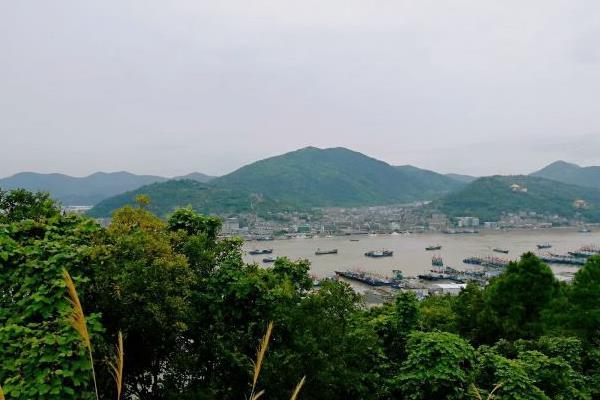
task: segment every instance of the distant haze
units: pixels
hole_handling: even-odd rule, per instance
[[[81,176],[100,170],[174,176],[194,171],[219,176],[251,161],[306,146],[351,148],[395,165],[410,164],[438,171],[478,175],[532,172],[559,158],[584,165],[600,164],[600,4],[597,0],[461,1],[368,1],[360,0],[250,1],[61,0],[55,1],[3,1],[0,5],[0,178],[21,171],[58,172]]]

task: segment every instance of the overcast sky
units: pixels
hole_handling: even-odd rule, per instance
[[[310,145],[320,147],[345,146],[393,164],[409,164],[445,172],[477,174],[530,172],[558,158],[584,165],[600,164],[600,0],[457,1],[421,0],[320,0],[284,1],[223,0],[157,1],[147,0],[47,1],[0,1],[0,177],[24,170],[66,173],[79,176],[98,170],[174,175],[195,171],[211,174],[225,174],[248,162]]]

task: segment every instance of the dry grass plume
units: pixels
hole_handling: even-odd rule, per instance
[[[250,396],[250,400],[256,400],[264,394],[264,390],[257,393],[255,393],[257,381],[264,361],[265,356],[270,340],[273,328],[273,322],[269,322],[266,332],[261,341],[259,348],[258,348],[256,361],[254,364],[254,369],[252,389]]]
[[[306,376],[304,376],[297,385],[294,390],[290,399],[291,400],[296,400],[300,391],[303,386],[305,382]]]
[[[63,269],[63,278],[66,284],[68,292],[68,299],[72,306],[72,310],[69,316],[69,321],[71,325],[78,333],[85,347],[87,348],[91,366],[96,398],[99,399],[93,356],[90,336],[88,331],[84,312],[73,281],[70,275],[66,269]]]
[[[124,353],[122,332],[119,332],[118,335],[118,343],[117,343],[115,356],[113,362],[109,362],[110,369],[115,381],[116,386],[117,390],[117,400],[119,400],[121,397],[123,382]]]

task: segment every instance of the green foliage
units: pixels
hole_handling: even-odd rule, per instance
[[[407,358],[403,363],[397,376],[393,377],[392,384],[395,393],[405,399],[463,399],[473,379],[471,371],[474,360],[474,350],[468,343],[455,334],[444,332],[415,332],[409,335],[407,346]]]
[[[200,215],[189,208],[176,210],[166,222],[151,212],[152,202],[115,211],[111,225],[106,229],[85,218],[62,215],[46,196],[20,192],[3,195],[0,233],[0,381],[10,399],[89,399],[92,394],[90,366],[78,335],[66,321],[70,309],[61,273],[65,267],[74,275],[88,319],[96,360],[106,360],[119,331],[124,332],[125,350],[124,398],[180,400],[205,399],[238,399],[248,392],[255,350],[269,320],[276,324],[259,380],[270,399],[285,399],[304,374],[308,377],[300,395],[306,399],[462,399],[474,397],[473,387],[478,387],[483,399],[500,383],[494,399],[588,399],[600,397],[600,359],[598,321],[600,272],[599,258],[592,258],[576,275],[572,284],[558,284],[548,267],[531,254],[526,254],[484,288],[471,283],[457,296],[434,296],[419,302],[413,292],[400,292],[392,303],[366,309],[361,298],[347,283],[325,282],[318,290],[312,287],[309,261],[280,258],[269,268],[243,262],[240,239],[219,239],[220,219]],[[109,396],[115,391],[102,361],[98,367],[100,392]]]
[[[568,326],[572,329],[580,336],[585,338],[589,341],[600,337],[600,256],[596,256],[588,259],[585,265],[576,273],[570,289],[567,293],[568,303],[568,307],[565,309]]]
[[[442,295],[430,296],[428,297],[420,303],[419,311],[420,319],[420,329],[426,331],[432,331],[436,330],[454,333],[457,333],[457,315],[454,310],[457,297],[447,294],[449,295]]]
[[[466,288],[461,291],[452,305],[456,323],[457,329],[461,336],[468,339],[474,343],[478,343],[482,337],[483,327],[479,320],[484,304],[484,291],[479,284],[472,282],[467,284]]]
[[[553,215],[557,214],[566,217],[574,217],[578,216],[589,221],[600,221],[600,190],[567,184],[543,178],[527,176],[494,176],[477,179],[463,189],[448,195],[435,205],[450,216],[458,216],[471,215],[487,221],[497,221],[503,213],[511,212],[516,213],[522,211]],[[587,201],[590,206],[586,209],[577,209],[573,206],[573,202],[578,199],[582,199]],[[514,192],[510,189],[512,184],[517,184],[527,188],[527,192]]]
[[[7,398],[28,400],[35,399],[92,399],[90,364],[80,338],[67,321],[71,308],[70,303],[66,299],[66,290],[62,275],[63,268],[69,269],[78,283],[84,283],[87,279],[80,276],[88,274],[90,266],[94,264],[94,256],[89,244],[95,240],[99,227],[91,221],[72,216],[62,216],[45,195],[31,195],[22,191],[16,191],[3,198],[4,217],[9,223],[0,225],[0,380]],[[88,316],[88,329],[94,338],[98,339],[101,332],[98,315],[92,314]]]
[[[479,388],[484,388],[482,397],[485,398],[490,390],[500,383],[501,387],[495,392],[494,399],[499,400],[548,400],[549,398],[535,385],[535,381],[527,373],[526,365],[521,361],[506,358],[496,353],[491,349],[486,346],[482,346],[477,350],[476,363],[477,377],[476,381]]]
[[[32,193],[22,189],[18,189],[8,192],[0,191],[0,223],[6,223],[17,222],[30,219],[38,222],[42,222],[50,218],[55,217],[60,214],[60,211],[49,197],[48,193]]]
[[[482,340],[490,343],[500,338],[513,340],[520,338],[532,338],[541,335],[544,327],[541,321],[541,313],[559,293],[559,284],[550,268],[531,253],[525,253],[518,262],[511,262],[503,274],[491,281],[484,294],[484,305],[478,321],[482,325],[481,329],[486,331]]]

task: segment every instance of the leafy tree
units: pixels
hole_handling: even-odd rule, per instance
[[[405,357],[405,351],[406,341],[410,333],[418,327],[419,309],[418,300],[415,294],[411,292],[400,292],[395,299],[394,304],[387,304],[380,308],[371,310],[370,314],[371,322],[382,341],[387,357],[394,363],[401,362]]]
[[[461,291],[452,305],[453,310],[456,317],[456,322],[457,329],[461,336],[468,339],[474,343],[479,343],[482,337],[482,327],[479,319],[483,308],[484,302],[483,298],[484,292],[480,285],[473,282],[469,282],[466,287]]]
[[[407,346],[407,359],[403,362],[399,372],[392,382],[394,393],[404,399],[463,399],[473,381],[472,370],[474,359],[474,350],[468,343],[456,335],[445,332],[414,332],[409,335]]]
[[[457,333],[457,317],[454,311],[454,305],[458,297],[447,294],[448,295],[440,295],[430,296],[423,300],[419,306],[420,328],[425,331],[431,331],[436,330],[454,333]]]
[[[499,338],[513,339],[536,337],[543,333],[543,325],[541,319],[541,315],[543,311],[559,293],[559,284],[550,268],[531,253],[525,253],[518,262],[512,262],[507,266],[506,271],[492,281],[484,292],[484,306],[478,322],[485,331],[484,340],[491,343]]]
[[[48,193],[41,192],[37,193],[32,193],[23,189],[17,189],[7,192],[0,190],[0,223],[6,223],[17,222],[29,219],[41,222],[60,214],[60,210],[50,198]]]
[[[35,195],[19,190],[1,196],[4,224],[0,224],[0,381],[8,399],[91,399],[93,395],[90,364],[80,338],[67,321],[72,308],[66,298],[66,291],[62,273],[64,268],[69,269],[78,283],[83,283],[90,267],[94,262],[93,252],[88,243],[94,241],[100,228],[91,221],[74,216],[62,216],[59,210],[44,194]],[[102,330],[97,314],[88,314],[88,328],[95,342],[100,341],[99,334]]]
[[[165,223],[143,208],[125,207],[115,213],[104,238],[95,248],[96,255],[103,261],[102,266],[94,271],[94,282],[91,293],[95,310],[102,313],[102,320],[113,343],[118,331],[123,331],[124,343],[127,354],[127,367],[125,371],[125,396],[135,395],[145,399],[161,398],[161,389],[164,384],[164,376],[170,372],[188,324],[188,320],[191,309],[190,298],[195,277],[184,256],[175,252],[171,246],[171,236]]]
[[[596,256],[588,259],[585,265],[576,273],[571,286],[571,290],[567,293],[569,306],[566,310],[568,323],[571,328],[581,337],[587,341],[591,341],[596,338],[600,338],[600,256]]]
[[[535,381],[528,375],[526,367],[522,361],[509,359],[498,354],[492,349],[487,346],[482,346],[477,350],[476,357],[476,386],[483,389],[483,397],[487,396],[489,391],[498,385],[502,385],[496,391],[493,398],[499,400],[549,400],[542,390],[535,385]]]
[[[590,399],[590,395],[586,389],[585,381],[582,375],[574,370],[562,357],[550,357],[537,351],[527,351],[519,353],[519,359],[524,367],[526,374],[533,380],[534,384],[544,392],[549,397],[553,399]]]

